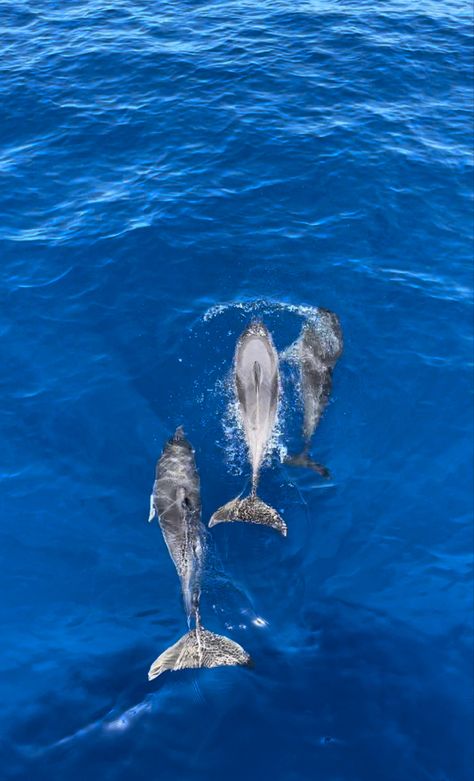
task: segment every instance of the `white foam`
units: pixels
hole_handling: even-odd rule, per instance
[[[261,617],[257,616],[252,620],[252,624],[257,627],[261,628],[269,626],[268,625],[268,621],[267,621]]]
[[[224,313],[230,310],[234,310],[241,311],[247,314],[253,314],[257,313],[270,315],[274,313],[283,312],[293,313],[303,318],[310,319],[317,319],[318,307],[314,307],[306,305],[296,305],[284,302],[275,301],[264,299],[257,299],[244,302],[227,302],[213,305],[207,310],[203,316],[203,320],[207,322]]]

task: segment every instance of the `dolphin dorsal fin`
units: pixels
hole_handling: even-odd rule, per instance
[[[253,368],[253,374],[255,385],[257,390],[260,388],[262,376],[262,368],[259,362],[255,360]]]
[[[177,502],[183,510],[189,509],[191,507],[191,503],[187,495],[185,487],[180,486],[177,492]]]

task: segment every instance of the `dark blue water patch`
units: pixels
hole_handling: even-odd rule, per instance
[[[449,649],[439,647],[427,665],[428,650],[421,639],[401,626],[389,626],[385,617],[363,612],[353,605],[333,606],[318,606],[303,615],[306,641],[298,650],[287,643],[284,649],[274,645],[268,632],[254,661],[262,670],[243,675],[238,671],[212,671],[202,673],[197,688],[188,672],[175,681],[160,681],[153,695],[146,695],[146,687],[137,683],[146,648],[100,658],[88,657],[87,667],[66,684],[68,693],[39,701],[23,718],[11,737],[18,749],[10,754],[13,766],[26,768],[27,777],[50,778],[63,771],[78,779],[81,766],[111,778],[122,777],[125,768],[138,775],[166,760],[165,778],[205,772],[213,779],[224,773],[233,779],[248,771],[256,777],[275,762],[282,777],[297,778],[311,767],[316,774],[364,779],[369,775],[395,779],[414,772],[421,777],[462,777],[468,770],[468,746],[471,737],[468,701],[459,709],[451,688],[459,685]],[[116,678],[128,670],[118,706]],[[109,702],[107,718],[101,718],[98,702]],[[44,711],[54,711],[54,717],[45,720]],[[282,711],[288,714],[284,724],[279,720]],[[64,735],[65,722],[73,733]],[[37,747],[50,739],[48,749]],[[166,745],[158,736],[167,733]]]
[[[467,2],[284,2],[104,2],[1,2],[3,52],[0,58],[0,207],[1,515],[1,752],[4,777],[31,781],[61,778],[232,778],[465,781],[472,776],[472,14]],[[217,507],[248,488],[249,465],[232,405],[231,367],[236,338],[254,315],[264,318],[280,353],[295,340],[305,319],[319,305],[337,311],[344,333],[344,353],[335,369],[332,398],[312,443],[312,454],[332,470],[329,482],[282,464],[284,455],[301,447],[302,408],[290,369],[282,366],[284,396],[273,446],[261,476],[260,495],[283,513],[289,529],[286,540],[254,526],[218,526],[209,537],[202,606],[205,625],[240,642],[255,660],[252,670],[227,669],[168,675],[149,685],[145,676],[152,660],[186,631],[179,586],[158,526],[146,523],[155,462],[168,435],[182,422],[197,452],[205,523]]]

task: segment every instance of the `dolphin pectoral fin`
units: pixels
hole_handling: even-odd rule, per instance
[[[252,495],[243,499],[237,498],[231,501],[217,510],[212,516],[209,523],[210,528],[220,523],[241,521],[265,525],[273,528],[280,532],[283,536],[287,536],[287,527],[284,521],[274,508],[266,504],[257,497]]]
[[[329,469],[320,463],[315,461],[308,457],[305,453],[292,456],[285,456],[284,463],[291,466],[307,468],[319,474],[326,479],[331,479],[331,474]]]
[[[151,666],[148,675],[148,680],[151,681],[167,670],[174,671],[184,669],[211,668],[221,666],[232,666],[236,665],[251,666],[251,659],[248,653],[237,643],[224,636],[218,635],[202,628],[191,630],[176,643],[161,654]]]
[[[150,506],[149,513],[148,522],[150,522],[155,518],[156,514],[156,510],[154,504],[154,496],[152,493],[150,496]]]

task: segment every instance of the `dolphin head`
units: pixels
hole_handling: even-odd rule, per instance
[[[307,349],[328,365],[334,365],[342,353],[343,345],[342,331],[338,317],[331,311],[323,308],[319,308],[316,318],[304,324],[301,335],[303,349]]]
[[[269,331],[261,320],[255,318],[251,321],[247,327],[240,336],[239,343],[250,337],[260,337],[269,339]]]

